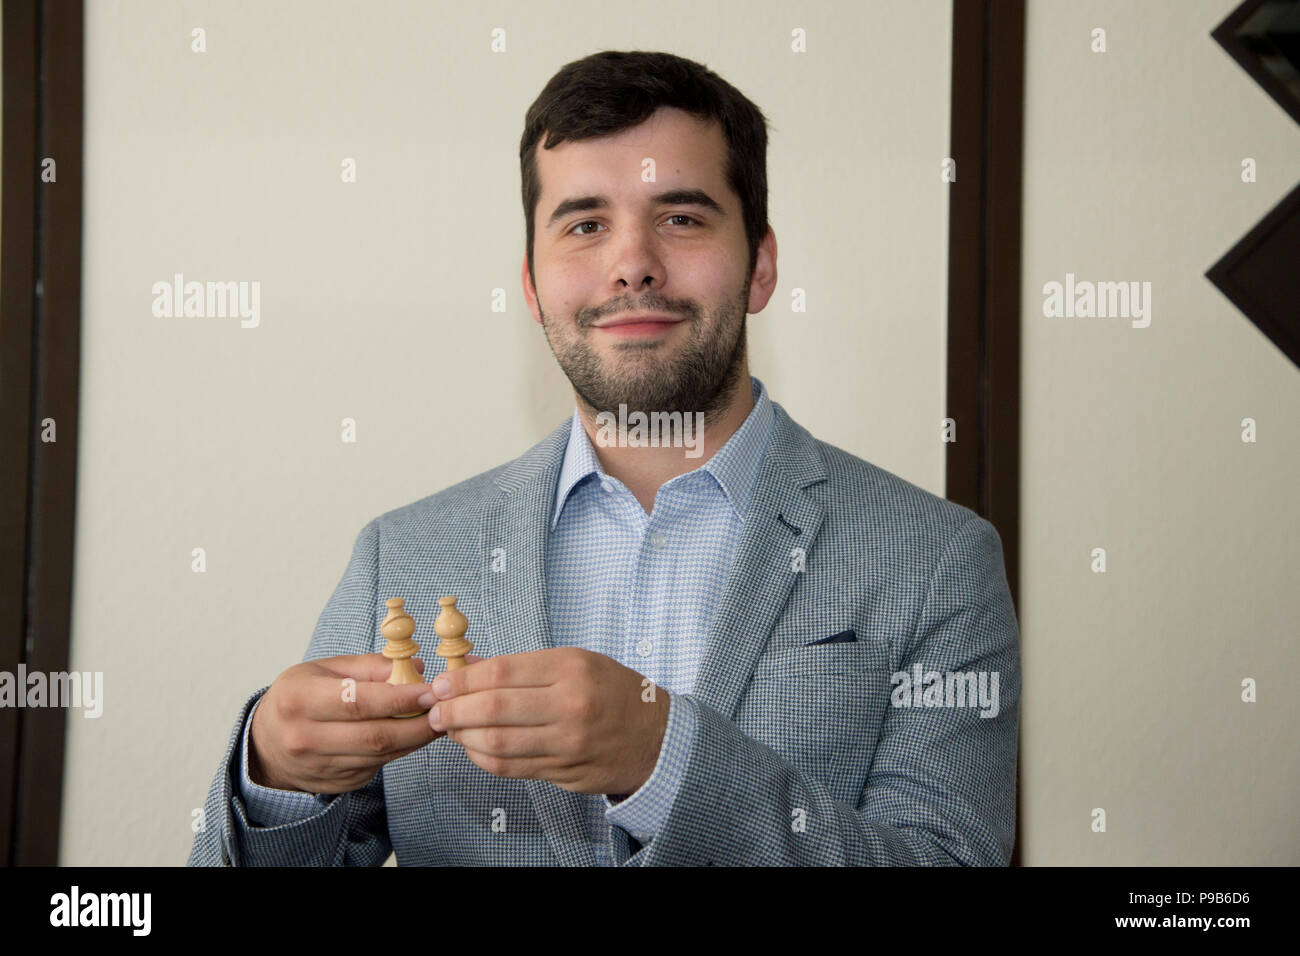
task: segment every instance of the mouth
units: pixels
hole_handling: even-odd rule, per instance
[[[617,337],[651,337],[662,334],[685,320],[659,314],[635,314],[621,316],[594,326],[607,334]]]

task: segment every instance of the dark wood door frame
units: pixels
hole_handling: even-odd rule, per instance
[[[16,676],[20,668],[48,673],[67,671],[71,611],[77,442],[82,202],[83,15],[82,0],[5,0],[3,7],[3,196],[0,214],[0,430],[0,669]],[[54,865],[57,860],[64,757],[65,708],[2,707],[0,717],[0,863]],[[46,421],[53,421],[55,441],[42,440]]]
[[[955,420],[957,440],[946,445],[946,497],[968,507],[991,522],[1001,536],[1011,594],[1018,607],[1020,463],[1020,379],[1022,155],[1025,22],[1024,0],[953,0],[951,158],[956,159],[957,179],[950,186],[946,416]],[[1017,784],[1017,836],[1012,864],[1020,862],[1019,824],[1021,816]]]

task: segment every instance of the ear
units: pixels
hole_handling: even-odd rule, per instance
[[[526,253],[522,261],[521,275],[521,284],[523,288],[524,296],[535,322],[541,325],[541,317],[536,292],[529,273],[529,259]]]
[[[770,225],[758,248],[754,269],[750,282],[747,311],[751,314],[761,312],[768,302],[774,291],[777,283],[777,245],[774,233]]]

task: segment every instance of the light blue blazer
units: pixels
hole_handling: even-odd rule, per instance
[[[998,534],[988,521],[810,435],[776,403],[774,431],[692,695],[701,715],[681,788],[659,834],[644,848],[618,827],[611,828],[613,859],[623,865],[1006,865],[1014,840],[1019,691],[1018,629]],[[237,758],[244,719],[265,688],[246,700],[207,798],[204,829],[194,839],[189,865],[381,865],[394,849],[401,865],[591,865],[597,861],[585,831],[586,796],[541,781],[497,778],[471,763],[460,746],[445,738],[386,765],[368,785],[336,798],[307,820],[266,829],[249,824],[239,792]],[[378,652],[385,598],[402,595],[414,617],[433,620],[439,596],[455,594],[477,633],[476,654],[491,656],[550,648],[543,562],[555,489],[570,430],[569,419],[518,459],[370,521],[360,533],[345,573],[321,615],[304,659]],[[510,555],[503,570],[490,569],[497,547]]]

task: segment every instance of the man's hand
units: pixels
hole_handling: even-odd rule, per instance
[[[500,777],[545,779],[564,789],[581,793],[632,794],[649,778],[657,761],[667,723],[670,696],[638,673],[601,654],[575,648],[557,648],[483,659],[466,667],[439,676],[432,685],[438,701],[425,723],[463,746],[472,763]]]
[[[375,652],[367,655],[338,656],[300,663],[280,674],[257,706],[249,736],[249,769],[251,779],[260,786],[316,793],[338,793],[357,789],[373,778],[383,764],[421,748],[442,735],[431,728],[427,718],[393,719],[394,715],[426,710],[417,699],[429,690],[429,684],[395,685],[385,684],[394,663]],[[415,658],[415,668],[423,675],[424,662]]]

